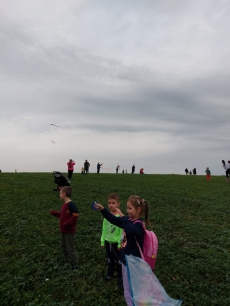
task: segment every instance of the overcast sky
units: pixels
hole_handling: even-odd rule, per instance
[[[80,0],[0,0],[0,157],[0,169],[4,172],[38,172],[67,171],[66,163],[71,157],[76,163],[75,172],[79,172],[84,160],[88,159],[91,165],[90,172],[96,172],[96,164],[100,162],[113,173],[118,162],[123,170],[130,172],[134,163],[137,173],[142,166],[146,173],[168,173],[183,174],[186,167],[190,170],[197,167],[197,174],[205,174],[205,169],[209,166],[213,175],[225,175],[220,160],[230,160],[230,41],[229,37],[230,21],[230,1],[220,0],[131,0],[127,1],[95,0],[88,1]]]

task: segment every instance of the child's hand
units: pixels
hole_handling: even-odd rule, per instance
[[[104,208],[101,204],[97,203],[94,204],[95,209],[99,210],[103,210]]]
[[[102,249],[104,249],[104,246],[101,246]]]
[[[119,208],[116,209],[117,213],[121,216],[120,217],[124,216],[124,215]]]

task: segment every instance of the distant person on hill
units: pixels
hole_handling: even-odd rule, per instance
[[[192,171],[190,170],[189,174],[192,175]]]
[[[124,168],[122,171],[122,174],[124,174]]]
[[[211,172],[208,166],[205,171],[206,173],[206,180],[209,181],[211,180]]]
[[[116,174],[117,174],[120,168],[120,167],[119,163],[116,168]]]
[[[228,165],[227,163],[226,165],[224,160],[222,160],[223,166],[225,168],[226,174],[226,182],[228,182],[228,177],[230,174],[230,160],[228,161]]]
[[[97,173],[100,173],[100,169],[103,164],[104,163],[100,164],[98,161],[97,168]]]
[[[144,168],[141,168],[140,170],[140,174],[144,174]]]
[[[70,179],[71,180],[74,169],[75,162],[71,159],[70,159],[68,163],[67,161],[68,171],[68,179],[70,183]]]
[[[85,159],[84,168],[84,172],[85,174],[89,173],[89,171],[90,163],[86,160]]]
[[[104,217],[103,222],[101,241],[101,248],[105,248],[108,261],[107,273],[105,277],[105,281],[110,281],[113,277],[114,271],[116,265],[118,275],[118,279],[117,283],[118,289],[123,290],[122,272],[122,268],[119,254],[119,250],[121,247],[121,242],[122,228],[115,226],[108,221]],[[108,196],[108,206],[110,213],[116,217],[120,217],[120,215],[117,211],[120,205],[120,199],[118,194],[113,193]]]
[[[81,174],[84,174],[84,167],[81,167]]]
[[[187,175],[189,171],[188,170],[186,167],[185,171],[186,175]]]
[[[135,172],[135,165],[133,165],[132,168],[132,174],[136,173]]]
[[[78,260],[76,251],[74,238],[76,230],[76,226],[78,219],[79,214],[76,205],[72,202],[70,198],[72,194],[72,190],[70,186],[66,186],[61,188],[60,193],[60,198],[65,202],[62,206],[61,211],[57,211],[51,210],[50,214],[60,219],[61,244],[64,259],[64,263],[70,262],[72,265],[72,269],[74,270],[78,268]]]
[[[197,174],[196,169],[195,167],[193,170],[193,174],[196,175]]]

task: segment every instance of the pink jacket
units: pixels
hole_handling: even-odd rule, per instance
[[[67,163],[68,167],[68,172],[70,170],[74,170],[74,168],[75,162],[69,162]]]

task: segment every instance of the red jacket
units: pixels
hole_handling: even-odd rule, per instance
[[[60,218],[60,229],[61,233],[75,233],[76,231],[76,226],[78,219],[79,214],[76,205],[71,201],[64,204],[63,205],[61,209],[61,211],[51,211],[50,214],[56,216],[54,217]]]

